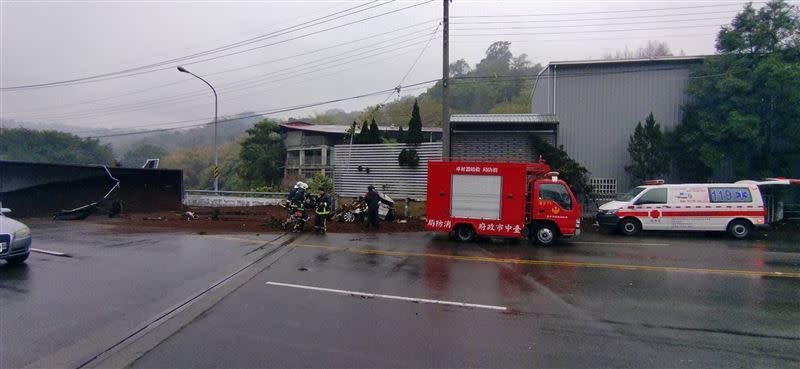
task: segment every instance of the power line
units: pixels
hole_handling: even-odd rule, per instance
[[[453,25],[474,24],[514,24],[537,23],[553,23],[576,22],[600,20],[621,20],[630,19],[653,18],[676,17],[696,16],[697,15],[731,14],[731,11],[713,11],[711,12],[699,12],[670,14],[662,14],[640,15],[617,17],[601,17],[577,19],[564,19],[542,20],[515,20],[493,21],[474,21],[454,22]],[[685,20],[683,18],[675,21]]]
[[[0,91],[13,91],[40,88],[64,86],[78,84],[97,82],[129,77],[174,68],[171,66],[154,69],[147,69],[170,63],[179,62],[187,59],[185,56],[183,59],[178,58],[168,61],[152,64],[154,65],[134,68],[127,70],[69,80],[28,85],[7,87],[0,88]],[[316,31],[293,37],[268,44],[255,47],[230,53],[185,63],[183,65],[191,65],[249,52],[255,50],[288,42],[336,29],[363,22],[423,5],[431,2],[435,0],[430,0],[423,2],[386,12]],[[268,38],[273,38],[281,35],[279,35]]]
[[[451,36],[462,37],[491,36],[506,36],[529,35],[549,35],[572,34],[594,33],[615,32],[647,31],[660,30],[667,30],[691,28],[704,28],[721,26],[725,24],[710,24],[706,25],[689,25],[669,27],[643,28],[614,29],[585,31],[572,31],[550,32],[524,33],[493,33],[471,34],[454,34]]]
[[[432,19],[427,21],[417,23],[389,31],[376,34],[358,39],[340,43],[306,52],[269,60],[241,67],[214,72],[200,75],[202,77],[207,77],[215,75],[237,71],[257,66],[264,65],[308,55],[373,38],[400,31],[410,29],[432,22],[437,19]],[[4,114],[14,114],[35,111],[61,109],[61,108],[87,104],[95,102],[105,101],[121,97],[129,96],[191,81],[191,79],[182,79],[177,81],[141,89],[126,93],[96,99],[80,101],[75,103],[41,107],[34,109],[20,110],[12,112],[7,112]],[[371,45],[377,45],[423,31],[428,30],[419,30],[396,37],[387,39]]]
[[[355,10],[369,4],[379,1],[380,0],[374,0],[370,2],[362,4],[339,11],[298,24],[237,42],[219,47],[179,57],[145,65],[122,70],[78,78],[60,81],[18,86],[0,88],[0,90],[10,90],[52,86],[113,76],[151,68],[167,64],[171,64],[205,55],[207,55],[252,43],[265,39],[279,36],[284,34],[331,21],[342,17],[340,14],[351,11],[355,11],[344,16],[358,13],[373,8],[375,6],[357,11]],[[341,16],[321,22],[320,21],[337,15]],[[396,0],[392,0],[376,6],[385,5]],[[316,24],[312,23],[319,22]]]
[[[573,25],[552,25],[530,26],[516,26],[494,27],[478,27],[458,28],[454,29],[457,31],[470,30],[496,30],[519,29],[540,29],[544,28],[548,29],[557,28],[578,28],[585,27],[608,26],[637,25],[659,23],[675,23],[695,21],[705,21],[709,20],[724,21],[728,22],[729,18],[713,17],[709,18],[687,19],[679,21],[673,20],[654,20],[635,22],[600,23]]]
[[[712,8],[727,7],[735,5],[740,6],[746,3],[729,3],[727,4],[703,5],[676,7],[659,8],[641,9],[614,10],[598,11],[580,12],[558,13],[547,13],[525,14],[490,15],[477,15],[457,16],[453,16],[450,18],[509,18],[532,17],[561,16],[568,16],[594,14],[632,13],[669,10],[695,9],[704,8]]]
[[[580,38],[558,39],[506,39],[504,40],[512,43],[517,42],[521,43],[524,42],[566,42],[589,41],[618,40],[622,39],[619,37],[604,37],[600,38]],[[693,33],[689,34],[664,34],[657,36],[661,38],[680,37],[696,37],[709,36],[705,33]],[[478,43],[485,44],[486,40],[475,40],[464,39],[460,40],[456,40],[450,41],[456,43]],[[633,39],[653,39],[653,36],[625,36],[624,40]]]
[[[285,76],[287,77],[271,81],[274,82],[290,79],[300,75],[307,75],[307,73],[297,74],[310,69],[313,73],[337,67],[406,48],[415,46],[425,41],[420,41],[405,45],[402,44],[422,38],[414,37],[394,44],[372,49],[337,59],[329,59],[301,64],[268,73],[255,78],[250,78],[237,81],[217,90],[226,92],[239,91],[259,86],[262,81],[275,77]],[[99,113],[105,113],[110,114],[141,110],[154,106],[169,104],[190,99],[196,96],[205,95],[205,91],[178,95],[167,98],[161,98],[108,107],[100,109],[79,111],[64,115],[50,115],[40,119],[73,119],[88,116]],[[366,54],[371,54],[359,59],[336,64],[338,62],[361,56]],[[383,52],[374,52],[388,47],[393,48]],[[344,54],[363,49],[362,47],[347,52]],[[296,68],[311,64],[309,67],[298,69]],[[318,68],[328,64],[334,64],[323,68]]]
[[[441,23],[439,23],[432,33],[430,38],[422,49],[417,57],[414,61],[409,69],[403,76],[399,81],[398,86],[395,90],[399,96],[401,90],[400,87],[404,81],[413,70],[424,53],[426,51],[430,44],[436,36],[441,25]],[[390,93],[383,102],[384,105],[393,94],[394,93]]]
[[[384,94],[389,91],[392,91],[396,88],[392,88],[349,97],[336,99],[314,103],[258,112],[248,116],[241,116],[217,121],[217,123],[222,123],[237,120],[263,116],[267,114],[273,114],[291,111],[304,109],[312,107],[367,97]],[[159,132],[205,126],[213,124],[214,123],[203,123],[176,127],[140,131],[114,134],[91,136],[86,138],[98,139],[103,138],[124,136]],[[412,87],[427,84],[438,81],[438,79],[432,79],[427,81],[414,83],[402,87]],[[166,122],[161,124],[167,125],[175,123]]]

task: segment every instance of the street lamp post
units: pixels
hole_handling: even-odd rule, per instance
[[[179,72],[186,73],[191,75],[199,79],[209,86],[214,94],[215,102],[214,129],[214,191],[218,192],[218,136],[217,128],[218,112],[218,98],[217,93],[213,86],[209,82],[180,66],[177,67]]]

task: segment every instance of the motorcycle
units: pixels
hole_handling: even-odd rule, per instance
[[[295,233],[299,233],[303,232],[307,219],[304,215],[303,207],[300,207],[290,203],[286,203],[281,205],[288,209],[289,215],[288,219],[283,224],[286,231],[289,231]]]

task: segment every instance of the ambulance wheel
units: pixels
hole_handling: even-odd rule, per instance
[[[641,229],[641,226],[637,219],[631,218],[626,218],[621,221],[619,225],[619,232],[626,236],[633,236],[639,233]]]
[[[728,233],[733,237],[737,239],[744,239],[750,236],[752,226],[747,220],[737,219],[730,222],[728,226]]]
[[[461,242],[471,242],[476,238],[476,233],[473,227],[469,225],[461,224],[463,225],[458,225],[454,231],[455,238]]]
[[[534,235],[537,243],[544,246],[548,246],[552,245],[556,242],[558,234],[556,230],[552,225],[548,224],[541,224],[535,231]]]

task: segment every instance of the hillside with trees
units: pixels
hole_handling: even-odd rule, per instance
[[[50,163],[71,164],[101,164],[110,165],[113,159],[112,149],[107,145],[100,144],[98,140],[83,138],[73,134],[56,131],[39,131],[22,128],[12,128],[0,130],[0,160],[11,160]]]

